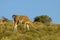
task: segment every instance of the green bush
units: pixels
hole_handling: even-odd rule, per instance
[[[45,24],[45,25],[49,25],[50,24],[52,20],[51,17],[50,17],[46,15],[40,15],[42,16],[37,16],[34,18],[34,22],[41,22]]]

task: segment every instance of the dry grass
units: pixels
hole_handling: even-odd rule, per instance
[[[56,24],[52,24],[48,26],[45,25],[41,23],[37,23],[36,26],[36,28],[35,29],[31,27],[30,28],[29,32],[26,28],[23,28],[23,24],[19,25],[18,26],[18,30],[16,32],[13,27],[13,23],[8,22],[10,23],[0,24],[0,40],[60,40],[60,25]],[[22,32],[19,32],[20,31]]]

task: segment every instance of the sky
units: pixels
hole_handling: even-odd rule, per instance
[[[9,19],[12,20],[12,15],[15,14],[19,15],[23,15],[27,16],[33,21],[36,16],[45,15],[47,15],[52,18],[53,21],[51,22],[56,23],[60,23],[60,0],[0,0],[0,19],[3,15],[4,16]]]

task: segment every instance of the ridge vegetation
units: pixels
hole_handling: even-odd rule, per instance
[[[17,28],[17,31],[16,30],[14,30],[14,25],[12,21],[9,20],[9,21],[6,22],[6,20],[8,20],[7,18],[4,18],[4,20],[1,19],[2,21],[0,21],[0,40],[60,40],[60,24],[52,24],[50,20],[49,22],[47,21],[46,22],[48,22],[47,24],[49,25],[46,25],[46,23],[45,22],[43,23],[44,20],[42,22],[40,22],[36,20],[32,23],[36,26],[34,29],[33,27],[30,27],[30,30],[27,30],[27,28],[23,28],[23,26],[24,24],[19,24]],[[37,19],[40,20],[40,19]],[[48,19],[49,19],[49,18]],[[46,19],[45,20],[46,20]],[[5,21],[4,21],[5,20]],[[2,22],[2,23],[1,23]]]

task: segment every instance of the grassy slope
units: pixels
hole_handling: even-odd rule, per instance
[[[30,30],[28,32],[27,29],[22,27],[23,25],[21,23],[21,27],[19,24],[18,29],[18,31],[14,30],[13,27],[12,23],[7,23],[5,24],[0,24],[0,40],[60,40],[60,25],[56,24],[52,24],[49,26],[47,26],[41,23],[36,24],[37,27],[34,29],[35,28],[30,28]]]

